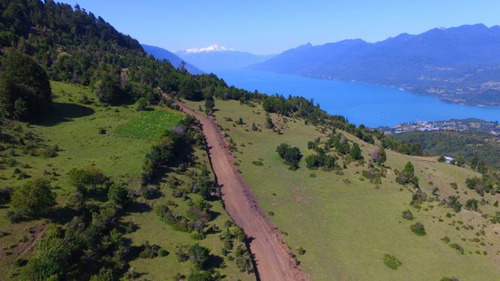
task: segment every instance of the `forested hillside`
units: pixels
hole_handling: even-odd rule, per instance
[[[482,161],[484,165],[500,167],[500,160],[498,156],[500,155],[500,137],[483,132],[465,131],[460,132],[452,131],[442,131],[426,132],[414,131],[393,135],[396,139],[420,145],[427,154],[434,155],[442,155],[451,156],[462,162],[466,162],[470,164],[473,161]]]
[[[486,268],[474,276],[489,277],[497,273],[492,261],[498,255],[497,238],[491,234],[499,219],[497,195],[499,188],[495,178],[423,157],[421,146],[397,140],[378,131],[351,124],[344,117],[329,115],[310,100],[300,97],[272,96],[231,87],[214,75],[195,75],[147,55],[136,40],[119,32],[103,19],[79,7],[35,0],[0,0],[0,280],[239,280],[257,280],[255,261],[247,248],[251,241],[225,212],[215,174],[211,171],[204,138],[198,121],[180,112],[175,102],[181,99],[203,114],[212,115],[226,133],[227,145],[236,156],[236,163],[270,217],[274,217],[297,261],[304,261],[307,271],[323,280],[328,276],[361,278],[379,276],[400,277],[419,273],[420,265],[433,277],[466,275],[467,265]],[[390,266],[401,267],[396,256],[404,262],[398,276],[379,261],[387,251]],[[447,259],[459,266],[436,272],[435,261]],[[409,215],[401,215],[410,205],[419,221],[409,226]],[[339,269],[332,273],[329,262],[334,260]],[[397,245],[390,236],[396,233],[402,239]],[[461,212],[462,201],[471,212]],[[403,246],[414,245],[416,240],[420,250]],[[310,233],[327,234],[320,239]],[[456,231],[443,238],[456,224]],[[375,263],[374,271],[363,270]],[[380,228],[391,231],[390,235],[380,232]],[[425,249],[438,249],[429,255]],[[317,244],[321,239],[332,244]],[[304,227],[296,227],[298,218]],[[375,245],[380,248],[366,254]]]

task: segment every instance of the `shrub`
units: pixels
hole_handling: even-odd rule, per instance
[[[427,194],[419,189],[413,194],[412,198],[412,202],[411,200],[410,205],[411,205],[415,206],[420,204],[426,201],[427,199]]]
[[[476,211],[478,211],[479,201],[475,199],[470,199],[466,201],[466,203],[465,208],[469,210]]]
[[[414,217],[411,211],[410,210],[406,210],[402,212],[402,217],[405,219],[409,220],[413,220],[414,218]]]
[[[298,165],[302,157],[302,155],[299,148],[290,146],[290,145],[283,143],[278,146],[276,150],[280,157],[284,162],[290,166],[290,169],[294,170],[298,169]]]
[[[136,103],[136,110],[139,111],[143,111],[145,110],[147,106],[147,102],[146,98],[142,97],[138,99]]]
[[[188,260],[189,258],[189,254],[186,249],[185,246],[179,246],[179,247],[176,253],[177,259],[180,262],[184,262]]]
[[[394,256],[389,254],[385,254],[383,260],[385,264],[385,265],[394,270],[397,270],[400,265],[401,267],[402,263]]]
[[[204,269],[206,266],[208,261],[209,255],[209,249],[205,248],[197,243],[193,245],[192,245],[189,250],[189,258],[191,262],[192,262],[197,269]]]
[[[500,211],[496,211],[496,213],[495,214],[491,216],[490,221],[495,224],[498,223],[500,223]]]
[[[414,224],[410,226],[410,227],[412,231],[413,232],[419,236],[423,236],[427,234],[426,233],[425,228],[423,224],[419,222],[418,222]]]
[[[161,249],[162,248],[157,245],[150,245],[149,242],[146,242],[142,247],[142,252],[141,250],[140,257],[143,258],[148,258],[150,259],[158,257],[159,253],[159,252]]]
[[[262,166],[265,164],[261,161],[259,160],[257,161],[253,161],[252,164],[256,166]]]
[[[123,205],[127,203],[130,199],[128,196],[128,191],[124,186],[116,184],[113,184],[109,189],[107,194],[108,200],[117,204]]]
[[[307,252],[306,251],[304,248],[300,247],[298,249],[297,247],[297,252],[299,255],[303,255]]]
[[[459,253],[464,254],[465,251],[464,251],[463,247],[456,243],[452,243],[451,245],[450,243],[450,247],[452,247],[452,248],[457,250]]]
[[[30,217],[38,217],[47,214],[50,208],[56,204],[56,196],[51,189],[50,184],[47,180],[37,179],[38,180],[31,181],[16,189],[13,193],[11,203],[14,210]]]
[[[449,196],[448,199],[448,206],[452,208],[457,213],[461,211],[462,207],[462,205],[458,199],[458,197],[454,196]]]
[[[210,281],[217,280],[213,278],[210,272],[196,270],[192,270],[190,274],[187,279],[187,281]]]
[[[111,281],[115,280],[114,275],[113,277],[113,272],[111,269],[103,268],[102,268],[97,275],[92,275],[90,279],[90,281]]]

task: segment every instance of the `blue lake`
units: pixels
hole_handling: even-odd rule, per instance
[[[294,75],[282,74],[244,69],[235,70],[217,70],[213,71],[228,84],[251,91],[257,90],[264,93],[302,96],[311,100],[311,98],[330,114],[338,114],[347,117],[349,121],[358,125],[363,124],[370,127],[391,126],[404,122],[423,121],[433,121],[454,119],[475,118],[491,121],[500,121],[500,108],[486,107],[476,107],[443,102],[436,98],[416,95],[395,88],[358,83],[315,79]]]

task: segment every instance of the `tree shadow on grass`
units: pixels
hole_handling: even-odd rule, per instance
[[[131,202],[126,209],[128,213],[144,213],[149,212],[153,209],[147,203],[137,202]]]
[[[43,126],[53,126],[63,122],[68,122],[75,118],[79,118],[87,116],[92,115],[95,111],[91,108],[77,104],[69,103],[63,103],[53,102],[49,111],[46,115],[46,117],[41,120],[36,124]]]
[[[222,257],[215,255],[209,255],[208,259],[206,263],[206,268],[209,269],[213,269],[220,268],[224,260]]]
[[[72,208],[65,206],[66,207],[61,207],[52,209],[50,213],[48,214],[48,218],[54,223],[60,224],[64,224],[69,222],[80,213]]]

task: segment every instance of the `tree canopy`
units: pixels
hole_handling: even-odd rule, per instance
[[[38,179],[29,182],[15,189],[11,200],[11,204],[14,210],[21,212],[22,216],[37,217],[47,214],[51,207],[56,204],[56,196],[53,192],[48,181],[42,179]]]
[[[0,61],[2,70],[0,72],[0,108],[4,117],[12,118],[20,120],[29,120],[41,114],[50,105],[52,97],[50,83],[47,75],[43,68],[39,65],[30,57],[10,49]]]

